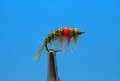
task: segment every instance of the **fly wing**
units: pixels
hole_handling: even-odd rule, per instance
[[[38,52],[34,58],[34,60],[35,60],[39,59],[41,55],[43,50],[44,50],[45,46],[45,43],[44,43],[41,48],[40,48]]]

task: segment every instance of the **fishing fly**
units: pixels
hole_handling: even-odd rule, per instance
[[[44,43],[43,44],[40,48],[38,52],[34,58],[34,60],[35,60],[39,59],[45,47],[47,51],[48,49],[47,45],[50,44],[51,45],[53,41],[58,41],[60,45],[61,43],[62,45],[63,41],[66,41],[68,47],[72,38],[73,38],[74,44],[78,43],[77,42],[78,36],[86,32],[83,32],[77,29],[77,28],[66,27],[62,27],[54,31],[49,34],[48,35],[45,39]],[[55,50],[58,51],[60,50]]]

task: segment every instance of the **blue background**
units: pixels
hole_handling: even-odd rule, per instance
[[[81,30],[85,31],[86,33],[80,37],[78,43],[72,53],[68,54],[68,53],[64,55],[60,54],[57,55],[57,60],[60,79],[63,81],[120,81],[120,0],[41,0],[0,0],[0,81],[47,81],[47,53],[45,49],[41,57],[38,61],[33,61],[32,59],[44,41],[44,38],[52,31],[62,26],[67,26],[76,27]]]

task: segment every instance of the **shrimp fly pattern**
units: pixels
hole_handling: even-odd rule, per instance
[[[45,39],[45,42],[43,44],[34,58],[34,60],[37,60],[40,56],[42,53],[42,52],[46,46],[46,50],[48,50],[48,49],[47,45],[50,44],[52,44],[53,41],[59,41],[59,42],[61,45],[63,41],[66,41],[68,47],[71,39],[72,37],[75,45],[77,42],[78,36],[85,33],[86,32],[83,32],[77,29],[77,28],[63,27],[61,28],[60,28],[54,31],[49,34],[48,35]]]

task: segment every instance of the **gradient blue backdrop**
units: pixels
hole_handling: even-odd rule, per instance
[[[47,77],[47,53],[44,49],[44,51],[41,58],[37,61],[33,61],[32,59],[44,41],[44,38],[52,31],[62,26],[67,26],[76,27],[81,30],[85,31],[86,33],[80,37],[76,48],[73,53],[68,53],[64,55],[60,54],[57,55],[57,61],[58,65],[59,75],[62,81],[120,81],[120,0],[0,0],[0,81],[46,81]]]

